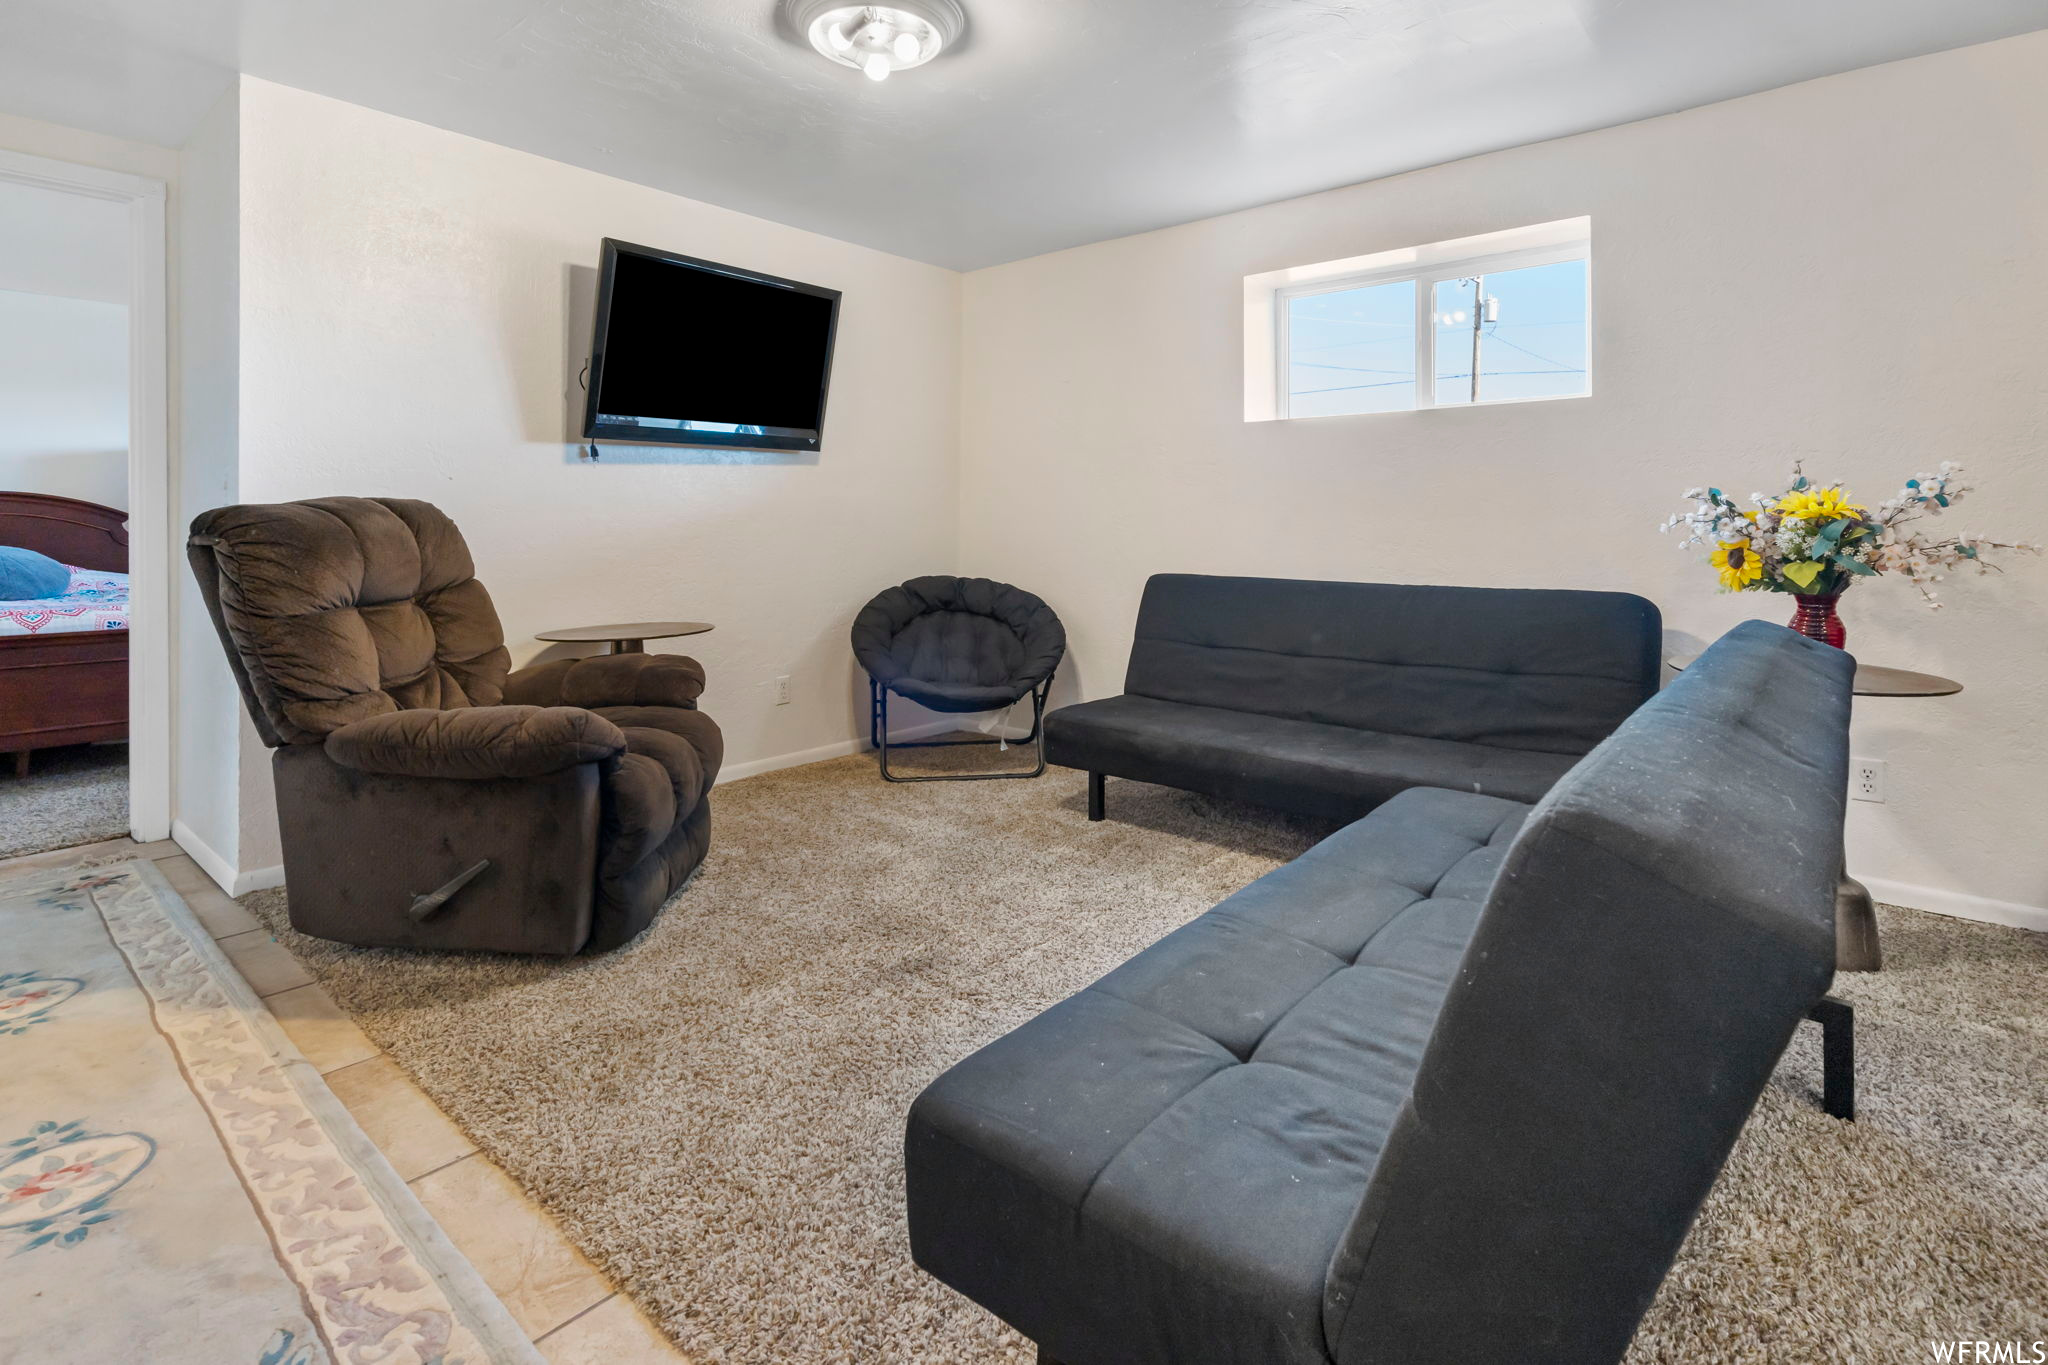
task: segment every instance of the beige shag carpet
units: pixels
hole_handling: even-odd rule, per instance
[[[1086,823],[1081,775],[1056,768],[1040,781],[890,786],[863,757],[758,776],[717,790],[712,857],[642,939],[612,955],[565,962],[352,950],[291,934],[278,891],[247,900],[366,1030],[696,1359],[735,1362],[1028,1362],[1021,1339],[911,1266],[901,1221],[900,1132],[909,1099],[948,1064],[1071,992],[1313,842],[1322,827],[1166,789],[1112,782],[1109,823]],[[1818,1112],[1818,1039],[1803,1035],[1786,1058],[1635,1345],[1629,1362],[1925,1362],[1930,1337],[2048,1337],[2048,936],[1884,909],[1887,972],[1842,981],[1859,1014],[1862,1121],[1843,1125]]]
[[[11,757],[0,762],[0,857],[11,857],[87,844],[124,835],[129,829],[128,752],[126,743],[70,746],[36,751],[31,755],[29,775],[16,778]]]

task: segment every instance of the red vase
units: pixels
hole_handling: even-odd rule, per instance
[[[1799,633],[1837,648],[1845,648],[1846,631],[1837,611],[1840,593],[1821,595],[1795,594],[1795,613],[1788,626]]]

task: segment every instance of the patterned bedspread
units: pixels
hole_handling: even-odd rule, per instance
[[[0,601],[0,637],[128,629],[129,576],[123,573],[71,568],[71,582],[65,594],[56,598]]]

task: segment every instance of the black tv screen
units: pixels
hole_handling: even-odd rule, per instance
[[[655,249],[604,239],[585,415],[586,438],[807,451],[820,450],[840,292]]]

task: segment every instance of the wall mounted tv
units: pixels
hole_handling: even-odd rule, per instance
[[[778,450],[819,451],[841,292],[607,238],[603,243],[584,421],[586,438]]]

